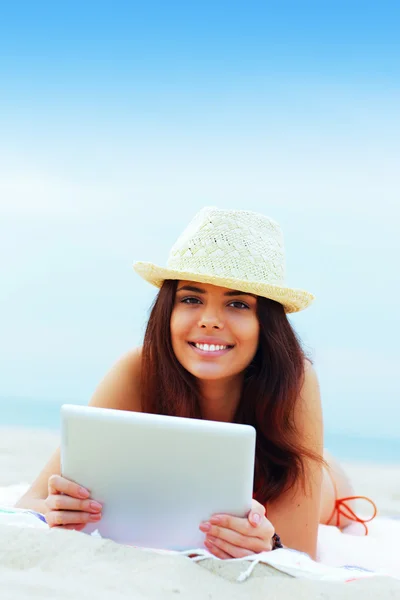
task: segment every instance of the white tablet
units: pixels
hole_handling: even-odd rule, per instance
[[[100,522],[88,525],[83,531],[90,533],[97,529],[101,536],[123,543],[144,547],[179,550],[203,547],[204,535],[198,528],[200,523],[218,512],[246,516],[251,507],[255,452],[255,428],[245,425],[71,405],[64,405],[61,410],[61,472],[63,476],[88,488],[93,498],[103,504],[102,518]]]

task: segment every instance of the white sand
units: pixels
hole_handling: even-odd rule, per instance
[[[242,599],[265,600],[287,600],[294,598],[301,600],[347,598],[400,598],[400,581],[379,578],[343,584],[338,584],[294,579],[282,576],[272,576],[269,567],[258,565],[250,579],[243,583],[236,583],[235,579],[244,566],[239,563],[222,563],[219,574],[210,572],[207,565],[196,564],[181,556],[160,555],[119,545],[73,532],[63,531],[25,530],[9,527],[0,528],[0,587],[2,600],[49,599],[70,600],[82,597],[99,600],[146,599],[168,598],[194,600],[224,598],[228,600]]]
[[[146,551],[120,546],[111,542],[68,531],[25,529],[1,526],[0,531],[0,598],[6,600],[43,599],[54,598],[71,600],[83,596],[87,599],[132,599],[175,598],[188,599],[229,598],[276,599],[287,600],[291,598],[306,599],[389,598],[400,599],[400,581],[384,578],[377,578],[344,584],[309,581],[289,578],[264,565],[258,565],[249,580],[243,583],[235,583],[244,566],[236,562],[205,562],[198,565],[181,556],[159,555]],[[15,429],[0,429],[0,487],[20,484],[32,481],[58,444],[58,436],[52,432]],[[347,464],[346,469],[355,485],[357,493],[369,495],[377,502],[381,514],[400,515],[400,467],[379,465]],[[4,501],[0,493],[0,504]]]

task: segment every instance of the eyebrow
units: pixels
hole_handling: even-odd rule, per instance
[[[177,290],[178,292],[183,291],[188,291],[200,294],[204,294],[208,293],[204,289],[193,286],[188,285],[182,287]],[[230,297],[235,296],[250,296],[256,298],[258,297],[254,294],[243,292],[244,291],[232,290],[227,292],[223,295]]]

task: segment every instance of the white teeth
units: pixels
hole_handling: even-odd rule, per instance
[[[195,346],[197,348],[207,352],[212,352],[224,350],[228,348],[228,346],[220,345],[208,344],[204,344],[196,343]]]

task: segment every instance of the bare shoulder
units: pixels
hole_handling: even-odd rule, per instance
[[[304,368],[304,376],[298,400],[295,411],[296,426],[302,438],[301,443],[322,457],[323,445],[323,427],[322,406],[319,381],[317,373],[314,367],[310,361],[306,360]]]
[[[124,410],[141,411],[140,390],[141,368],[142,348],[139,347],[123,355],[113,366],[98,385],[89,403],[92,406]]]
[[[307,403],[316,404],[320,404],[320,389],[318,377],[317,373],[312,363],[308,359],[304,359],[304,377],[300,396],[302,400],[301,404]]]
[[[89,405],[105,408],[109,408],[141,412],[140,389],[142,348],[137,348],[121,357],[109,371],[98,385],[90,401]],[[44,511],[43,501],[46,497],[48,492],[48,480],[51,475],[61,473],[60,462],[60,451],[57,450],[24,496],[18,501],[17,506],[24,508],[31,508],[40,512]]]
[[[323,424],[322,405],[319,382],[317,373],[314,367],[310,361],[305,360],[304,367],[304,374],[301,387],[294,410],[294,414],[295,426],[299,436],[299,441],[301,445],[316,454],[322,457],[323,447]]]

